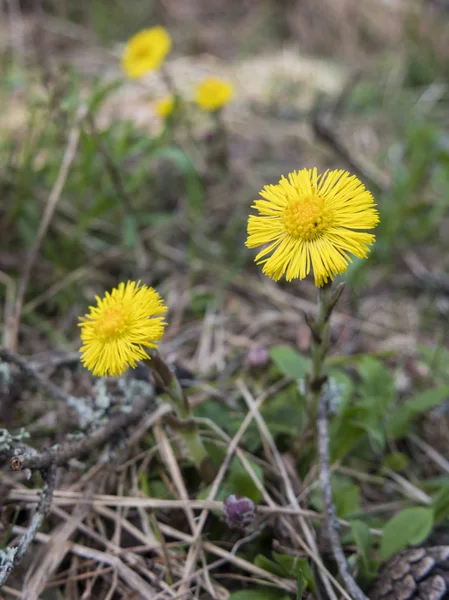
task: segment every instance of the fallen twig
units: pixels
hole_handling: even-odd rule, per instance
[[[69,395],[67,394],[61,389],[40,373],[34,368],[22,357],[9,349],[2,347],[0,350],[0,361],[11,363],[17,366],[20,370],[27,378],[32,380],[41,388],[57,400],[61,400],[69,404]]]
[[[56,476],[56,469],[55,465],[50,465],[49,467],[41,470],[41,474],[44,481],[44,485],[40,496],[40,500],[36,511],[28,528],[21,536],[16,546],[7,546],[6,549],[0,551],[0,589],[6,581],[13,570],[18,564],[28,550],[44,520],[50,508],[52,500]]]
[[[62,445],[57,448],[49,449],[39,453],[29,453],[26,447],[20,452],[11,457],[10,462],[10,468],[13,470],[21,470],[25,469],[38,470],[47,468],[52,465],[59,466],[66,464],[69,459],[84,457],[94,449],[106,442],[117,433],[141,419],[145,411],[149,404],[149,400],[138,403],[130,413],[122,413],[110,419],[108,423],[91,434],[87,437],[79,441]]]
[[[327,405],[328,399],[326,393],[321,393],[318,414],[318,440],[320,463],[320,479],[321,487],[324,499],[326,518],[327,531],[335,559],[338,565],[340,573],[350,593],[354,600],[368,600],[359,587],[350,572],[340,540],[339,533],[339,524],[336,515],[332,497],[329,464],[329,438],[327,412]]]

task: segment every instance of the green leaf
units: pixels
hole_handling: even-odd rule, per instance
[[[364,429],[359,425],[357,425],[346,419],[344,414],[340,418],[331,424],[330,431],[331,462],[334,462],[343,458],[348,453],[364,434]]]
[[[449,517],[449,483],[442,486],[440,490],[436,495],[434,499],[432,504],[434,519],[435,522],[440,522]]]
[[[314,595],[316,595],[316,587],[313,572],[307,560],[308,559],[298,559],[294,568],[298,581],[300,577],[301,577],[307,588],[311,590]]]
[[[301,435],[305,420],[305,400],[298,392],[296,384],[292,383],[287,388],[265,402],[261,411],[266,422],[270,424],[270,431],[275,436],[282,434],[293,436],[296,438]]]
[[[410,545],[417,545],[423,542],[431,532],[433,524],[433,511],[431,508],[417,507],[415,508],[407,508],[401,511],[386,523],[383,529],[383,535],[380,548],[381,559],[385,560]]]
[[[290,596],[286,594],[280,594],[279,590],[271,590],[264,588],[265,589],[261,589],[243,590],[231,593],[228,600],[290,600]]]
[[[418,345],[417,348],[422,359],[429,368],[433,376],[440,377],[447,381],[449,378],[449,350],[443,346],[435,347]]]
[[[335,506],[337,515],[339,518],[343,518],[352,513],[360,511],[360,489],[355,485],[351,484],[336,489],[334,494],[335,500]]]
[[[391,373],[379,359],[368,356],[360,361],[359,368],[359,373],[362,379],[361,393],[364,398],[370,398],[373,402],[376,401],[378,408],[381,409],[386,408],[394,396],[394,379]]]
[[[409,426],[413,420],[428,410],[438,405],[449,397],[449,385],[443,385],[418,394],[400,406],[390,417],[388,421],[388,426],[390,434],[395,438],[405,437],[408,432]]]
[[[235,457],[232,461],[228,476],[223,487],[231,494],[237,494],[248,497],[257,505],[261,500],[261,492],[251,478],[239,458]],[[263,472],[261,467],[255,463],[249,460],[250,465],[260,481],[263,482]]]
[[[358,520],[354,520],[350,522],[353,537],[359,551],[361,560],[365,570],[369,572],[369,557],[373,542],[373,539],[369,527],[362,521]]]
[[[382,468],[388,468],[396,472],[401,472],[405,470],[409,464],[409,459],[404,453],[398,452],[393,452],[387,455],[386,455],[382,463]]]
[[[275,346],[270,349],[270,355],[272,359],[282,373],[282,374],[295,380],[302,379],[309,370],[310,361],[292,348],[288,346]]]
[[[285,577],[289,575],[289,574],[284,567],[269,559],[260,553],[255,559],[254,562],[256,566],[280,577]]]

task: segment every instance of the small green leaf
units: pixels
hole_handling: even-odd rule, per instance
[[[440,489],[440,490],[435,497],[432,505],[434,517],[434,522],[440,522],[449,517],[449,484],[444,484]]]
[[[270,349],[270,355],[272,359],[282,373],[283,374],[293,379],[302,379],[309,370],[310,363],[308,359],[289,346],[275,346]]]
[[[299,558],[295,556],[273,552],[273,559],[281,566],[284,577],[291,577],[294,573],[297,578],[298,585],[301,585],[302,589],[304,590],[308,588],[315,593],[316,591],[313,573],[307,560],[303,558]]]
[[[443,385],[421,393],[417,395],[400,406],[390,417],[388,421],[389,433],[395,438],[405,437],[408,432],[410,424],[413,420],[428,410],[438,405],[449,397],[449,385]]]
[[[360,489],[355,485],[347,485],[335,490],[334,497],[335,495],[335,506],[337,515],[339,518],[343,518],[352,513],[360,511]]]
[[[366,571],[369,571],[369,557],[373,542],[373,539],[369,527],[363,521],[355,520],[350,522],[353,537],[359,551],[361,560],[364,567]]]
[[[246,470],[239,458],[234,457],[229,470],[229,473],[222,487],[221,492],[225,496],[232,494],[236,494],[250,498],[256,505],[261,501],[261,493],[259,489],[253,481],[251,477]],[[260,480],[263,483],[263,472],[260,466],[249,460],[249,462],[254,472]]]
[[[382,468],[388,468],[396,472],[400,472],[404,471],[407,467],[409,463],[409,459],[404,453],[398,452],[393,452],[387,455],[386,455],[382,463]]]
[[[261,554],[258,554],[255,559],[254,562],[256,566],[280,577],[284,577],[288,576],[288,573],[282,565],[280,565]]]
[[[310,589],[312,593],[316,595],[316,587],[313,572],[307,560],[308,559],[298,559],[295,567],[295,571],[297,578],[301,577],[304,582],[306,583],[306,587]]]
[[[298,392],[296,384],[293,383],[277,394],[263,405],[261,412],[266,422],[270,424],[270,430],[273,435],[285,434],[297,438],[302,432],[305,420],[305,400]]]
[[[364,429],[359,426],[344,418],[345,414],[343,413],[340,418],[333,423],[331,423],[330,431],[331,449],[331,461],[333,462],[342,459],[360,439],[364,433]]]
[[[380,554],[383,560],[385,560],[410,545],[416,545],[422,543],[428,536],[432,530],[433,520],[433,511],[431,508],[417,507],[402,510],[386,523],[383,529],[383,535],[380,548]]]

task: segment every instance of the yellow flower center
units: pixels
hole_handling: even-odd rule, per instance
[[[314,239],[330,226],[332,217],[331,212],[325,205],[323,199],[318,196],[312,195],[290,201],[285,208],[283,214],[283,221],[285,229],[290,235],[308,240]]]
[[[127,317],[126,313],[120,305],[115,307],[111,307],[105,311],[101,320],[97,323],[98,335],[104,341],[115,339],[123,335],[127,327]]]
[[[135,60],[144,60],[151,56],[151,50],[147,45],[143,45],[137,48],[136,48],[134,52],[134,56]]]

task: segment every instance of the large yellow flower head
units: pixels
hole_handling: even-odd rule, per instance
[[[260,194],[263,199],[257,199],[251,207],[258,210],[259,215],[250,215],[248,223],[248,238],[245,245],[251,248],[265,245],[254,260],[259,264],[263,264],[263,272],[277,282],[285,273],[287,282],[296,278],[303,279],[313,270],[316,286],[321,286],[336,275],[344,272],[351,261],[351,254],[359,258],[365,258],[369,251],[368,245],[375,241],[375,235],[362,231],[374,228],[379,220],[373,197],[358,178],[343,170],[327,171],[320,176],[315,168],[290,173],[287,178],[282,177],[278,184],[265,186]]]
[[[158,69],[171,49],[172,43],[170,36],[164,27],[159,26],[147,29],[141,31],[132,37],[127,43],[125,47],[122,59],[122,67],[124,71],[129,78],[136,79],[141,77],[151,71]]]
[[[96,376],[114,375],[118,376],[130,366],[136,368],[136,361],[149,358],[145,348],[156,348],[158,340],[162,338],[166,323],[164,318],[167,308],[159,294],[152,288],[137,282],[130,281],[120,284],[110,292],[106,292],[104,298],[96,297],[97,305],[89,307],[89,313],[80,320],[82,346],[80,350],[82,363]]]
[[[213,112],[219,110],[231,100],[233,93],[233,88],[229,83],[219,79],[210,77],[202,81],[198,86],[196,92],[196,101],[200,108],[206,111]]]

